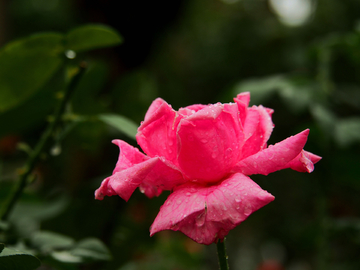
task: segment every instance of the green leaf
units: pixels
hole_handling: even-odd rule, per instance
[[[0,269],[3,270],[33,270],[37,268],[41,265],[40,261],[35,256],[20,251],[14,250],[8,248],[4,248],[0,255]]]
[[[74,245],[75,241],[71,238],[67,236],[52,232],[46,231],[40,231],[36,233],[35,233],[32,238],[31,240],[32,244],[44,252],[48,252],[53,250],[60,249],[70,248]]]
[[[87,260],[110,260],[111,256],[109,251],[107,247],[99,240],[95,238],[89,238],[81,241],[71,250],[71,254],[81,257]]]
[[[82,263],[83,261],[83,259],[81,257],[74,255],[69,251],[55,251],[51,253],[51,257],[56,260],[61,262],[68,263]]]
[[[358,117],[355,117],[351,118],[339,120],[335,126],[335,138],[339,145],[343,147],[349,146],[349,145],[360,142],[360,118]]]
[[[30,97],[44,85],[53,75],[58,69],[63,61],[60,55],[63,50],[62,42],[63,40],[63,35],[55,33],[43,33],[12,42],[0,50],[0,112],[5,111],[21,103]]]
[[[90,50],[99,48],[112,46],[120,44],[122,42],[122,38],[113,28],[103,25],[93,24],[81,26],[72,30],[67,34],[66,39],[66,49],[71,50],[75,52],[82,52]]]
[[[115,128],[126,135],[133,139],[135,139],[135,134],[136,136],[138,126],[131,120],[123,116],[112,114],[102,114],[98,116],[99,119],[105,123]]]

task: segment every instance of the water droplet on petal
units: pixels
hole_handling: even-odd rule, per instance
[[[244,214],[247,216],[251,214],[252,210],[252,209],[251,205],[247,205],[244,209]]]
[[[207,139],[201,139],[200,141],[205,144],[209,142],[208,141]]]
[[[176,202],[177,204],[181,204],[182,200],[181,199],[177,199]]]
[[[191,194],[192,193],[188,192],[187,191],[186,196],[190,196]]]
[[[206,212],[202,212],[201,214],[196,217],[196,225],[199,227],[203,226],[205,222]]]

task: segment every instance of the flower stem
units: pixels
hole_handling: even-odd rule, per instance
[[[40,158],[41,154],[49,144],[52,138],[52,136],[56,128],[61,121],[61,119],[66,107],[66,105],[70,99],[71,95],[76,87],[80,78],[84,72],[86,67],[86,63],[81,63],[79,66],[79,71],[73,76],[66,89],[64,94],[61,98],[61,100],[56,109],[53,116],[53,120],[49,124],[29,157],[24,167],[20,171],[19,177],[13,191],[8,198],[0,214],[0,220],[6,221],[8,218],[15,204],[20,197],[24,189],[27,185],[28,179]]]
[[[219,263],[220,270],[229,270],[228,260],[228,256],[226,254],[226,250],[224,240],[225,242],[225,237],[223,240],[219,239],[217,243],[217,251]]]

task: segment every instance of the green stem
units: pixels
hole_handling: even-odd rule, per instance
[[[226,250],[224,240],[225,242],[225,238],[222,240],[219,239],[217,243],[217,251],[219,263],[220,270],[229,270],[228,260],[228,256],[226,254]]]
[[[37,162],[39,161],[41,154],[49,144],[52,138],[52,136],[56,128],[61,121],[61,119],[66,107],[66,105],[70,99],[71,95],[76,87],[80,78],[84,72],[86,64],[85,63],[81,63],[77,74],[73,76],[66,89],[64,94],[61,98],[61,100],[56,109],[53,116],[53,120],[51,121],[32,152],[27,161],[24,167],[21,169],[18,181],[14,188],[13,192],[12,192],[7,200],[0,216],[0,219],[4,221],[7,220],[16,202],[20,197],[25,187],[26,187],[28,178],[31,174]]]

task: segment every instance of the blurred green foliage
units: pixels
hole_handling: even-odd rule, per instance
[[[123,139],[136,146],[134,134],[152,100],[159,96],[176,108],[196,103],[230,102],[240,91],[251,91],[251,104],[261,104],[274,109],[273,120],[276,126],[269,143],[275,143],[306,128],[311,130],[306,149],[323,157],[311,175],[286,170],[265,176],[251,176],[261,187],[274,195],[276,200],[253,215],[230,233],[227,239],[230,268],[246,270],[266,269],[266,262],[274,261],[288,270],[331,269],[355,270],[360,268],[360,178],[360,75],[360,2],[356,0],[311,0],[311,13],[305,22],[297,26],[286,25],[269,0],[210,0],[178,1],[174,10],[164,2],[131,4],[114,1],[99,1],[15,0],[1,5],[0,40],[3,44],[0,55],[0,200],[4,200],[10,192],[18,172],[42,133],[67,82],[63,67],[67,66],[68,73],[81,60],[87,60],[88,67],[78,86],[53,139],[53,146],[45,153],[33,174],[33,178],[8,221],[0,223],[0,242],[6,243],[6,247],[38,256],[46,269],[217,269],[215,247],[198,245],[177,232],[161,233],[149,238],[149,228],[167,194],[150,200],[137,191],[127,204],[118,197],[105,198],[102,202],[95,201],[93,195],[101,180],[111,174],[118,156],[118,148],[110,143],[112,139]],[[123,42],[121,46],[103,49]],[[97,24],[106,23],[110,27]]]

